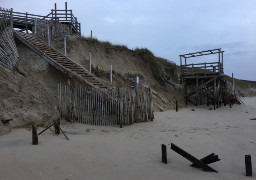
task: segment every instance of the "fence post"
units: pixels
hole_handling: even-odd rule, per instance
[[[48,41],[48,46],[51,46],[50,37],[50,28],[49,25],[47,29]]]
[[[92,59],[91,52],[89,52],[89,71],[91,74],[91,63]]]
[[[135,88],[136,92],[137,92],[139,85],[139,77],[138,74],[135,78]]]
[[[37,130],[35,126],[34,125],[33,123],[32,126],[32,145],[37,145],[38,143],[38,139]]]
[[[233,73],[232,74],[232,93],[234,96],[235,92],[235,83]]]
[[[37,18],[35,18],[34,23],[34,33],[36,36],[37,32]]]
[[[60,134],[60,120],[59,119],[55,122],[54,123],[55,134],[58,134],[56,135]]]
[[[112,65],[110,65],[110,82],[112,86]]]
[[[67,51],[66,38],[66,34],[64,37],[64,55],[67,56]]]
[[[176,112],[178,112],[178,101],[176,99]]]
[[[10,24],[13,29],[13,8],[11,8],[10,11]]]
[[[26,11],[26,33],[28,33],[28,13]]]
[[[67,2],[65,2],[65,10],[66,22],[67,20]]]

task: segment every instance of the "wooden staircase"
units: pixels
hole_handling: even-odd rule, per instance
[[[23,32],[14,31],[14,34],[16,38],[17,38],[31,49],[49,63],[56,68],[70,77],[78,81],[86,84],[87,85],[97,89],[100,88],[108,88],[108,86],[101,80],[87,70],[83,67],[71,59],[63,55],[62,53],[55,49],[51,47],[49,47],[47,43],[43,40],[32,34],[28,34]]]

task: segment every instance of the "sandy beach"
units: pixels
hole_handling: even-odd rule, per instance
[[[62,128],[67,134],[70,140],[66,140],[62,134],[58,136],[54,135],[53,129],[46,131],[39,137],[39,145],[31,145],[31,131],[24,129],[16,129],[5,135],[0,137],[0,180],[17,179],[21,180],[46,179],[65,180],[88,179],[92,180],[107,179],[153,179],[237,179],[249,179],[245,175],[245,167],[244,156],[249,153],[252,157],[253,175],[256,176],[256,120],[249,120],[256,117],[256,97],[252,98],[243,98],[242,101],[246,104],[235,105],[231,108],[228,106],[222,107],[216,110],[209,110],[210,107],[204,106],[195,107],[191,106],[181,109],[177,112],[173,111],[159,112],[155,112],[155,119],[153,122],[134,124],[123,128],[115,127],[104,127],[75,124],[63,123]],[[222,161],[209,165],[218,171],[218,173],[206,172],[196,168],[190,167],[191,163],[170,149],[171,142],[179,146],[199,159],[211,153],[217,154]],[[168,148],[168,164],[161,164],[161,144],[166,144]]]

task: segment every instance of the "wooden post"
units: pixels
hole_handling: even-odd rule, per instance
[[[34,125],[33,123],[32,126],[32,145],[37,145],[38,143],[38,139],[37,130],[35,126]]]
[[[224,69],[223,62],[224,64],[223,59],[223,51],[221,54],[222,67],[222,74],[224,73]]]
[[[57,4],[55,2],[54,6],[55,4],[55,22],[57,19]]]
[[[162,144],[161,148],[162,152],[162,163],[168,164],[167,163],[167,150],[166,145]]]
[[[92,29],[91,31],[91,34],[90,37],[92,41]]]
[[[198,106],[199,92],[199,88],[198,90],[199,86],[199,80],[197,76],[196,81],[196,106]]]
[[[13,8],[11,8],[10,11],[10,24],[13,29]]]
[[[64,55],[67,56],[67,47],[66,40],[66,36],[64,36]]]
[[[232,74],[232,93],[234,96],[235,92],[234,93],[235,90],[235,85],[233,73]]]
[[[50,27],[48,26],[47,30],[48,42],[48,46],[51,46],[50,37]]]
[[[65,2],[65,8],[66,20],[67,22],[67,2]]]
[[[112,65],[110,65],[110,82],[112,86]]]
[[[135,87],[136,93],[138,91],[139,83],[139,77],[138,74],[135,78]]]
[[[89,52],[89,71],[91,74],[91,65],[92,61],[91,63],[92,59],[91,52]]]
[[[246,172],[246,176],[252,176],[252,166],[251,159],[251,155],[245,155],[245,162]]]
[[[60,134],[60,120],[58,120],[55,122],[54,123],[55,134],[58,134],[56,135]]]
[[[176,99],[176,112],[178,112],[178,101]]]
[[[34,33],[36,36],[37,32],[37,18],[35,18],[34,23]]]
[[[28,33],[28,13],[26,11],[26,33]]]
[[[214,85],[213,94],[214,92],[213,96],[213,100],[214,110],[216,109],[216,78],[214,81]]]

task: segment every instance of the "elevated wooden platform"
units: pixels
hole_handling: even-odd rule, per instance
[[[180,55],[180,60],[181,74],[180,76],[181,82],[184,88],[184,93],[186,98],[186,102],[190,102],[195,105],[202,104],[205,102],[209,103],[210,102],[218,107],[219,103],[222,99],[221,95],[223,90],[223,77],[224,73],[223,68],[223,53],[225,52],[220,49],[215,49],[211,50],[203,51],[199,52],[191,53]],[[200,56],[212,55],[216,53],[218,60],[214,62],[194,63],[187,63],[188,59]]]
[[[45,16],[41,15],[31,14],[27,12],[23,13],[24,12],[17,12],[13,11],[13,9],[8,10],[6,9],[0,8],[0,19],[5,19],[6,21],[10,21],[13,25],[14,28],[17,28],[26,30],[35,31],[34,30],[36,26],[36,19],[41,20],[49,21],[48,25],[49,24],[53,24],[49,22],[57,22],[68,26],[71,34],[76,34],[81,35],[81,24],[78,22],[77,17],[75,17],[72,11],[67,9],[67,1],[65,4],[65,9],[63,10],[59,10],[57,9],[57,5],[55,2],[55,8],[51,10],[51,12]]]

